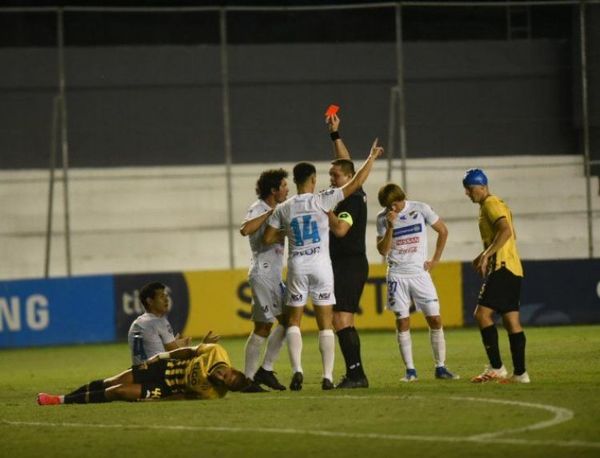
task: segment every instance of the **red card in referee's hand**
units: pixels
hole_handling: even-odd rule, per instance
[[[331,106],[330,104],[325,113],[325,116],[329,117],[335,115],[338,111],[340,107],[332,104]]]

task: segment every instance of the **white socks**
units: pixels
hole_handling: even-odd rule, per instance
[[[397,331],[397,339],[399,347],[400,353],[407,369],[414,369],[414,366],[412,350],[412,343],[411,339],[410,330],[406,331]]]
[[[436,367],[441,367],[445,365],[446,353],[446,347],[444,333],[443,328],[438,329],[430,329],[430,340],[434,359]]]
[[[251,333],[247,340],[245,350],[245,368],[244,373],[247,378],[252,378],[258,369],[262,346],[267,339],[254,333]]]
[[[300,328],[297,326],[290,326],[287,330],[286,337],[288,348],[289,357],[292,368],[292,373],[299,372],[303,372],[301,364],[302,342],[302,338]]]
[[[273,371],[273,366],[279,355],[282,346],[285,339],[285,328],[279,324],[271,333],[267,341],[267,345],[264,360],[262,366],[265,370],[269,371]]]
[[[327,329],[319,331],[319,337],[318,335],[319,345],[319,349],[321,354],[323,367],[323,378],[328,378],[331,382],[333,379],[333,372],[335,353],[335,339],[333,329]]]

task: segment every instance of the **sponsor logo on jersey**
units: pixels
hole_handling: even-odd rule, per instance
[[[301,301],[303,299],[303,295],[301,294],[291,294],[291,299],[296,302]]]
[[[421,224],[416,224],[412,225],[398,228],[393,229],[393,237],[397,237],[410,234],[421,233],[423,229]]]
[[[325,300],[330,298],[331,294],[331,293],[327,292],[329,293],[319,293],[318,298],[319,299],[325,299]]]
[[[317,254],[320,252],[321,247],[314,247],[301,251],[295,251],[292,253],[292,257],[301,256],[309,256]]]
[[[396,246],[407,245],[412,244],[419,243],[420,239],[420,237],[416,236],[415,237],[411,237],[407,238],[399,239],[395,241]]]
[[[395,249],[396,252],[401,255],[412,253],[416,253],[418,250],[419,249],[415,246],[412,246],[410,247]]]
[[[410,213],[409,211],[409,215],[413,218],[411,219],[416,219],[418,217],[418,213],[415,211],[411,211]]]

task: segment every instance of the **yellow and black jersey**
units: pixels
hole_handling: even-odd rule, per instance
[[[215,385],[210,381],[209,376],[216,367],[224,364],[231,367],[231,365],[228,354],[224,348],[217,344],[202,344],[199,349],[199,355],[193,358],[184,360],[168,360],[165,372],[165,384],[170,387],[173,393],[182,393],[194,395],[200,399],[212,399],[224,397],[228,390],[225,386]]]
[[[497,231],[495,225],[498,220],[502,218],[506,218],[510,226],[512,234],[508,241],[495,254],[490,261],[490,267],[491,271],[495,271],[504,266],[515,275],[522,277],[523,273],[522,266],[516,245],[516,237],[512,219],[512,214],[509,208],[501,199],[493,195],[489,195],[484,201],[480,207],[479,220],[479,228],[484,247],[484,249],[491,245],[496,235]]]

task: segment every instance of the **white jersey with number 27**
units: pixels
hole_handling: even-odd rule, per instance
[[[393,223],[392,244],[391,249],[387,256],[388,271],[392,273],[411,276],[424,272],[424,264],[427,259],[428,254],[426,225],[433,225],[438,221],[439,217],[430,206],[422,202],[414,201],[406,201],[404,209],[399,213]],[[380,238],[385,235],[387,224],[386,218],[387,210],[385,209],[377,214],[377,234]]]
[[[307,193],[294,196],[277,206],[274,212],[268,220],[268,224],[275,228],[284,230],[288,239],[288,267],[297,270],[311,269],[317,264],[323,263],[330,264],[329,249],[329,221],[327,213],[345,198],[343,192],[340,188],[331,188],[316,194]]]

